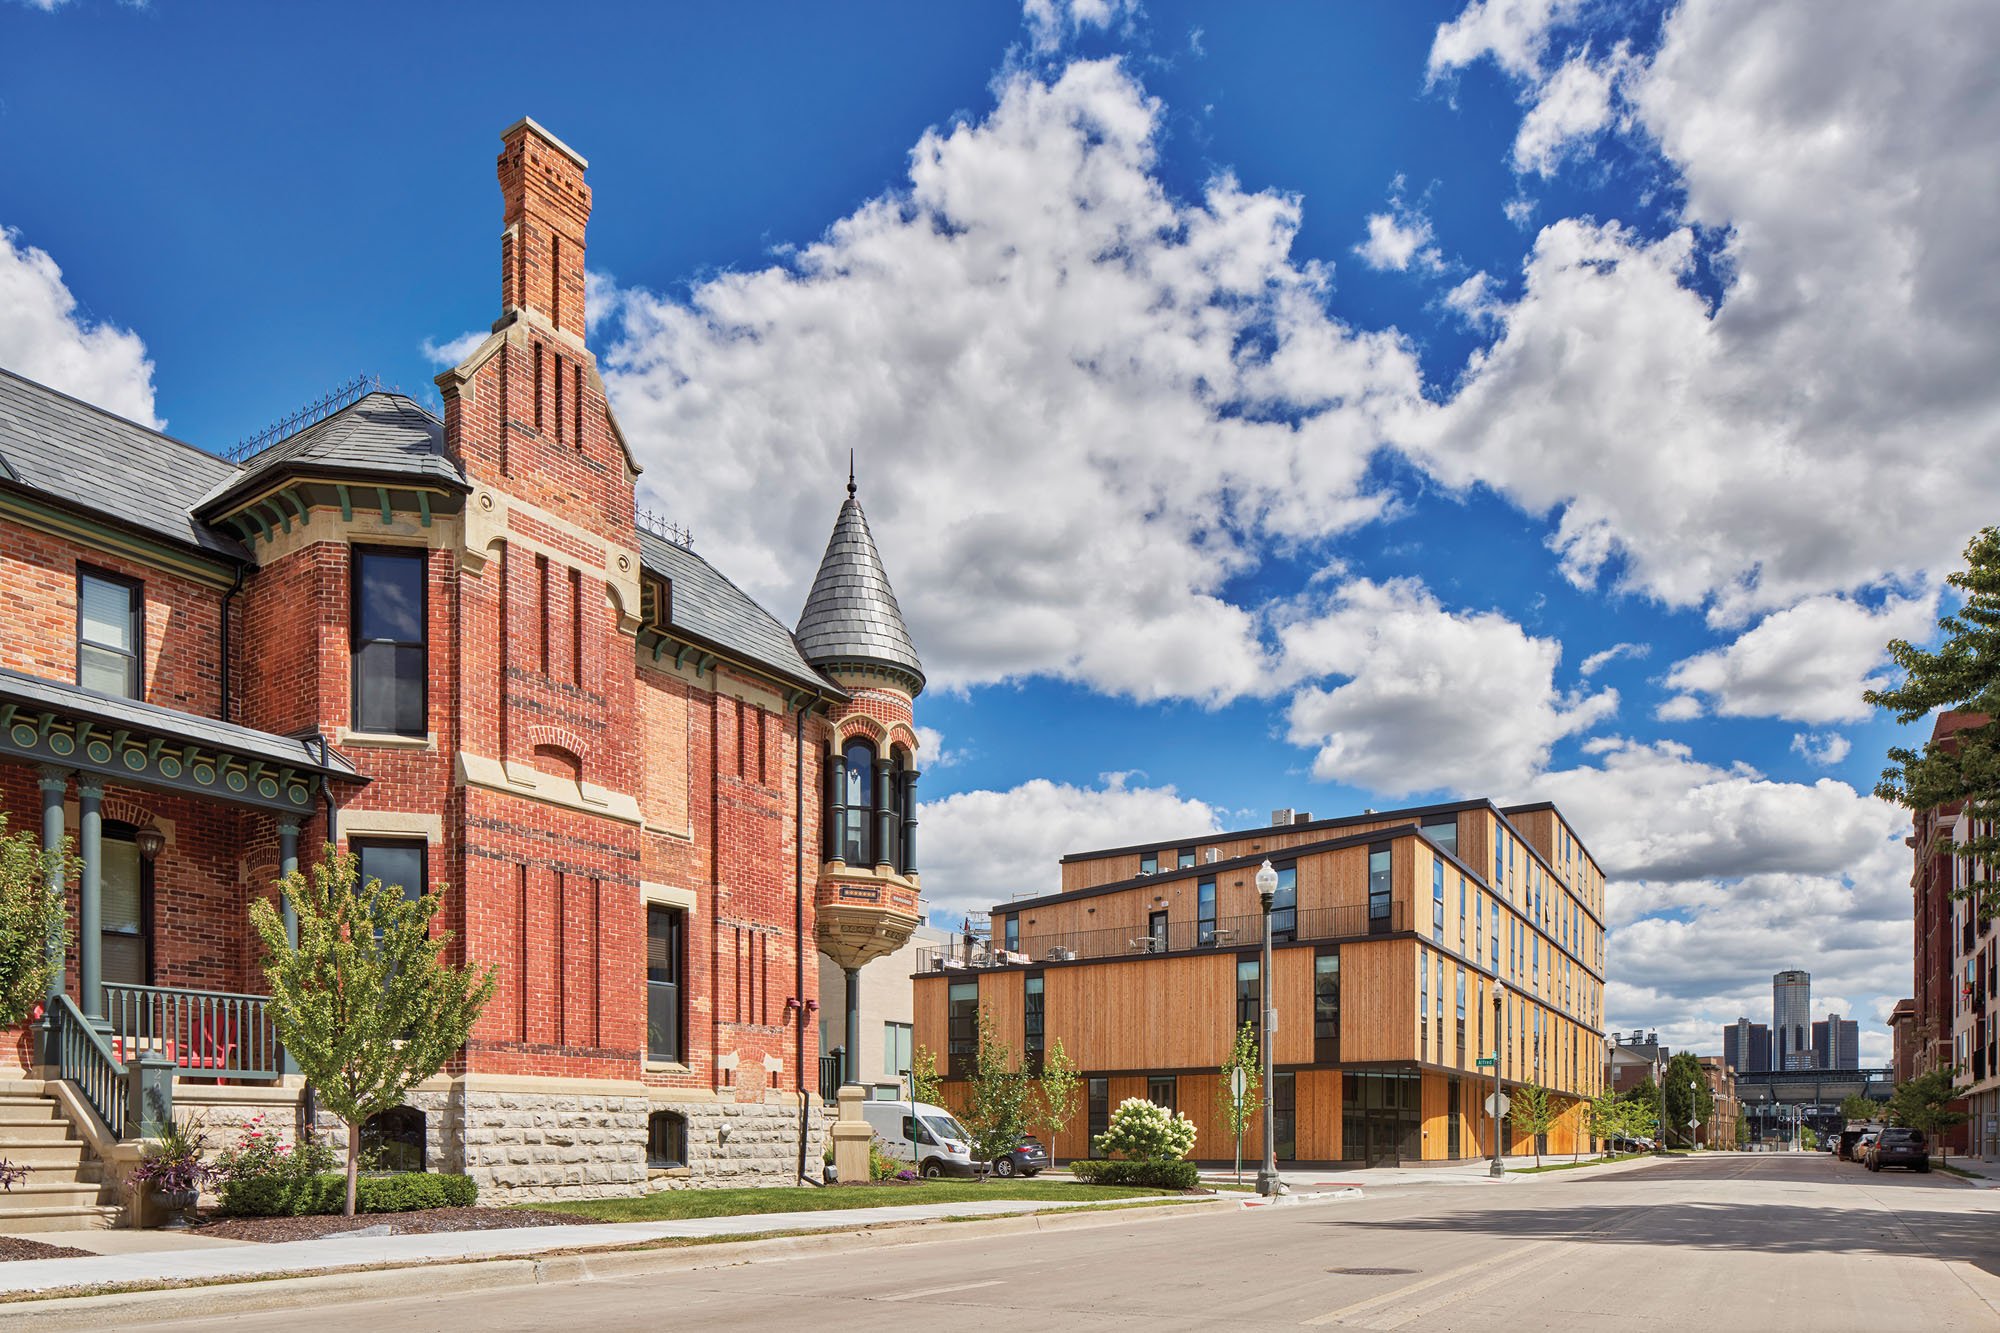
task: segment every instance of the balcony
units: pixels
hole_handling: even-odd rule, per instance
[[[904,877],[859,870],[823,871],[814,896],[816,946],[843,969],[856,969],[903,946],[923,917],[917,885]]]
[[[1011,950],[984,939],[961,939],[942,946],[921,946],[917,951],[918,972],[945,972],[1006,967],[1029,967],[1094,959],[1231,951],[1261,946],[1264,926],[1261,913],[1202,921],[1165,922],[1152,927],[1106,928],[1022,935]],[[1332,941],[1395,933],[1409,930],[1404,904],[1393,902],[1372,914],[1366,905],[1289,909],[1272,912],[1273,942]]]

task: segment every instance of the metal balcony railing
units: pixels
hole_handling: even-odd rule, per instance
[[[1148,927],[1098,928],[1078,931],[1022,934],[1012,949],[983,938],[959,939],[937,946],[920,946],[916,954],[918,972],[946,972],[1105,958],[1239,949],[1261,945],[1264,925],[1261,913],[1204,920],[1167,921]],[[1348,939],[1408,930],[1407,915],[1403,903],[1378,904],[1373,912],[1367,904],[1278,910],[1272,913],[1273,938],[1276,943]]]

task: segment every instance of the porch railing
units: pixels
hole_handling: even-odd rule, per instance
[[[72,1084],[96,1113],[114,1138],[122,1136],[127,1122],[128,1070],[115,1054],[106,1036],[95,1029],[66,994],[53,997],[47,1016],[50,1026],[50,1043],[59,1076]]]
[[[150,1053],[171,1062],[179,1075],[237,1081],[275,1081],[284,1073],[284,1053],[269,1015],[269,996],[107,983],[103,987],[106,1015],[111,1027],[115,1055],[128,1060],[137,1053]]]
[[[829,1105],[837,1103],[837,1091],[841,1083],[841,1072],[842,1056],[838,1053],[824,1053],[819,1056],[819,1090],[822,1101]]]

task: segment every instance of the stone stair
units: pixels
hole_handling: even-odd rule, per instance
[[[82,1139],[76,1136],[55,1098],[45,1093],[40,1082],[0,1079],[0,1159],[29,1169],[26,1181],[0,1193],[0,1236],[47,1231],[98,1229],[119,1225],[122,1209],[100,1204],[101,1170]]]

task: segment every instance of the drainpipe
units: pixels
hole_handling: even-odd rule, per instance
[[[809,1012],[805,990],[804,881],[804,771],[803,724],[810,700],[801,703],[795,715],[794,755],[795,777],[795,992],[797,998],[795,1044],[796,1083],[799,1102],[799,1120],[797,1173],[800,1181],[811,1183],[806,1172],[810,1122],[805,1059],[805,1027]]]
[[[231,602],[244,583],[245,566],[238,564],[233,584],[224,592],[221,602],[219,631],[220,649],[220,721],[231,721],[232,704],[230,643]]]

